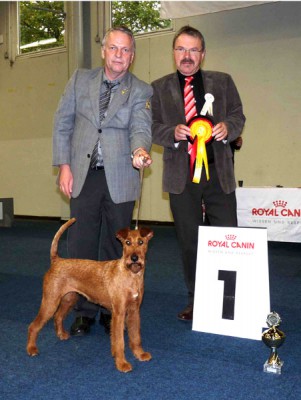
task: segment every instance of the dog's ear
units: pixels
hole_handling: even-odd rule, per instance
[[[127,238],[128,236],[128,234],[130,229],[129,228],[125,228],[120,230],[116,233],[116,236],[121,242]]]
[[[150,228],[146,227],[141,227],[140,230],[140,234],[142,237],[146,237],[149,241],[154,235],[154,233]]]

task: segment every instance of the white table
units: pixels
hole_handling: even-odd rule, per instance
[[[237,204],[238,224],[239,227],[248,227],[267,228],[268,236],[268,241],[293,242],[301,242],[301,188],[286,188],[264,187],[243,187],[236,189]]]

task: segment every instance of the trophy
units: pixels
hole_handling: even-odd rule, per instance
[[[265,363],[263,367],[264,372],[270,373],[281,374],[281,370],[283,363],[280,359],[278,355],[277,350],[284,342],[286,337],[284,333],[277,328],[281,321],[280,315],[275,312],[270,312],[272,313],[268,314],[266,322],[270,329],[264,331],[262,335],[262,340],[266,346],[268,346],[271,350],[270,355],[268,359]]]

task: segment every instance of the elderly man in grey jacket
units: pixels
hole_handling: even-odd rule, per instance
[[[140,193],[139,169],[150,165],[152,161],[149,152],[151,145],[151,105],[150,100],[153,92],[151,86],[136,78],[129,70],[135,54],[135,41],[131,31],[123,27],[109,29],[102,42],[102,55],[105,67],[92,70],[76,70],[67,85],[55,116],[53,139],[53,165],[59,167],[58,183],[61,192],[70,199],[71,217],[76,217],[76,222],[68,231],[68,257],[75,258],[108,260],[120,258],[122,248],[115,235],[119,229],[130,226],[135,202]],[[89,332],[91,326],[94,322],[99,309],[97,305],[90,303],[81,297],[75,308],[76,318],[71,327],[71,335],[83,335]],[[108,333],[110,319],[107,313],[101,311],[101,321]]]

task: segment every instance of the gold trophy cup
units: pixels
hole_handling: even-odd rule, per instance
[[[271,350],[270,355],[268,359],[265,363],[263,367],[264,372],[270,373],[281,374],[281,370],[283,363],[280,359],[277,350],[283,343],[286,337],[284,333],[277,328],[281,321],[280,315],[275,312],[270,312],[272,313],[268,314],[266,322],[270,329],[264,331],[262,335],[262,340],[266,346],[268,346]]]

